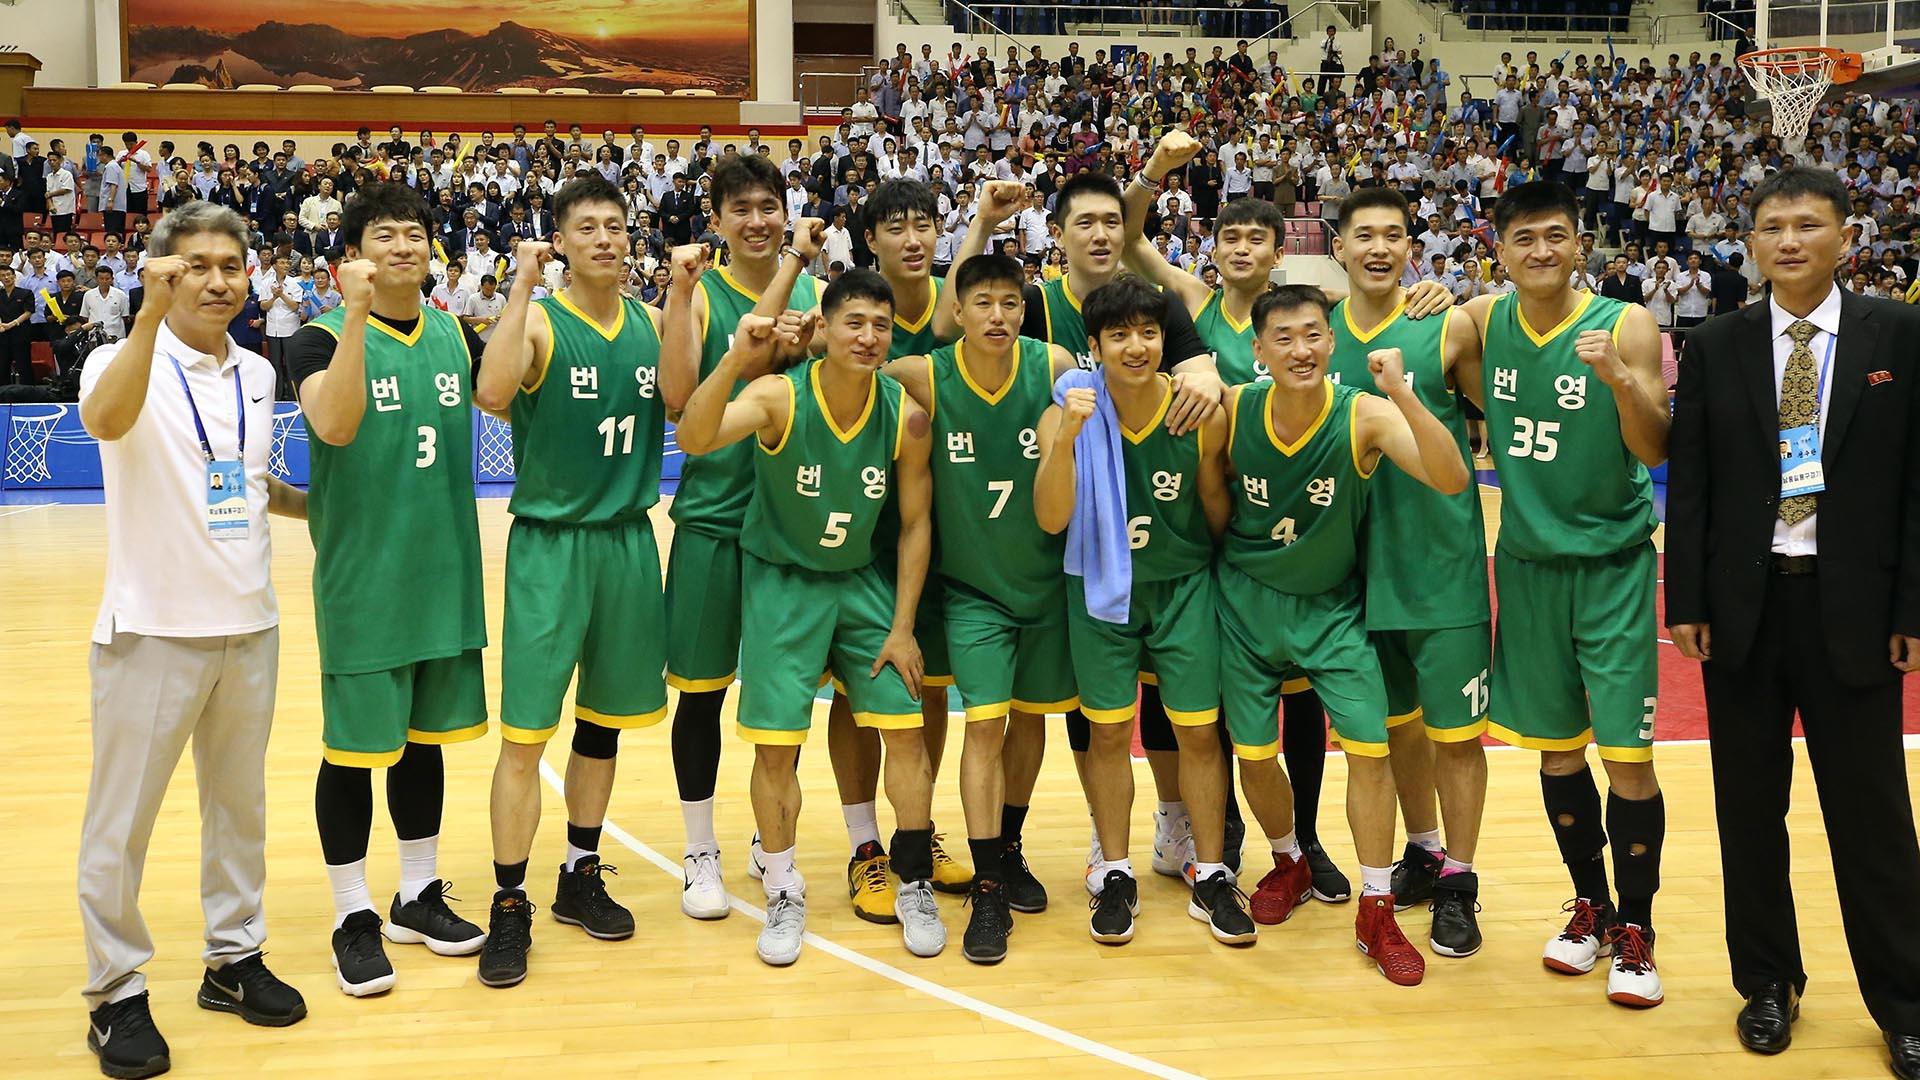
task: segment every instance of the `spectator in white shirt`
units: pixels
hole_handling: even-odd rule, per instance
[[[60,152],[56,151],[47,155],[46,162],[47,173],[45,181],[46,199],[52,228],[56,234],[63,235],[72,229],[77,208],[78,186],[71,171],[66,168],[64,157]]]
[[[488,341],[506,302],[506,295],[499,291],[496,277],[491,272],[481,275],[478,291],[466,297],[461,314],[462,321],[472,328],[483,341]]]
[[[114,270],[105,266],[98,266],[94,271],[97,287],[88,291],[81,302],[80,315],[88,329],[99,329],[108,341],[119,341],[125,336],[126,326],[125,322],[129,309],[129,299],[126,293],[114,286]]]
[[[1711,302],[1711,275],[1701,268],[1701,254],[1696,251],[1687,254],[1686,267],[1674,280],[1674,327],[1684,330],[1702,323],[1709,313]]]
[[[269,358],[285,378],[286,372],[284,352],[287,342],[302,325],[301,306],[305,298],[304,291],[293,277],[290,255],[276,252],[259,285],[260,301],[264,314],[264,330]]]
[[[852,236],[847,227],[847,213],[843,208],[835,211],[831,224],[824,231],[818,265],[823,269],[837,262],[848,268],[854,266]]]
[[[1644,303],[1662,329],[1672,329],[1674,325],[1674,304],[1676,297],[1676,287],[1664,260],[1652,264],[1650,268],[1652,275],[1642,286]]]
[[[1670,171],[1659,175],[1657,189],[1648,191],[1644,201],[1647,218],[1648,240],[1657,243],[1664,240],[1671,251],[1674,246],[1679,229],[1679,217],[1683,201],[1679,192],[1674,189],[1674,179]]]

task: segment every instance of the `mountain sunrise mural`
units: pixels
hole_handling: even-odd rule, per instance
[[[222,89],[250,83],[331,85],[342,90],[385,84],[456,86],[483,93],[506,87],[575,87],[597,93],[616,93],[629,87],[704,88],[723,96],[749,97],[751,0],[519,0],[506,4],[451,0],[290,0],[264,5],[255,0],[127,0],[127,78],[156,83],[199,83]]]

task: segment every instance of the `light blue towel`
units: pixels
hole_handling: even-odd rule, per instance
[[[1116,409],[1101,373],[1075,369],[1062,375],[1054,385],[1054,403],[1063,404],[1067,390],[1084,386],[1096,390],[1096,407],[1075,440],[1076,485],[1074,510],[1067,530],[1064,566],[1066,572],[1083,578],[1088,612],[1093,618],[1121,625],[1129,620],[1132,570],[1127,527],[1126,490],[1120,426]]]

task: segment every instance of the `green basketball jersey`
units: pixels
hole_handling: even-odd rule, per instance
[[[1095,365],[1091,357],[1086,326],[1081,309],[1081,301],[1068,286],[1068,275],[1042,283],[1040,289],[1048,343],[1059,345],[1068,350],[1082,368],[1091,370]]]
[[[905,313],[896,310],[888,360],[916,355],[929,355],[943,344],[933,331],[933,316],[940,302],[944,279],[930,278],[930,299],[925,311],[916,319],[910,320]]]
[[[644,519],[658,497],[665,413],[656,388],[660,340],[645,307],[632,298],[622,298],[620,312],[611,328],[602,328],[561,293],[535,302],[530,318],[546,318],[552,351],[540,360],[544,374],[535,386],[515,396],[511,409],[516,484],[509,508],[515,516],[568,524],[597,524]]]
[[[1241,386],[1233,392],[1228,452],[1238,486],[1223,549],[1226,563],[1280,592],[1303,596],[1318,595],[1346,581],[1357,569],[1369,474],[1359,469],[1354,440],[1355,404],[1364,392],[1326,381],[1321,414],[1294,444],[1283,443],[1271,423],[1272,384]]]
[[[1213,542],[1198,489],[1202,452],[1202,428],[1196,428],[1177,438],[1167,431],[1164,421],[1173,396],[1170,378],[1159,376],[1163,396],[1154,416],[1138,434],[1120,424],[1133,581],[1148,582],[1176,579],[1205,569],[1213,559]]]
[[[964,340],[937,350],[931,357],[932,470],[935,520],[939,535],[937,569],[942,576],[993,599],[1018,617],[1036,617],[1061,584],[1065,539],[1040,530],[1033,506],[1034,481],[1039,463],[1038,422],[1052,402],[1051,352],[1048,343],[1020,336],[1017,340],[1010,375],[996,393],[987,393],[967,367]]]
[[[1372,479],[1366,538],[1367,625],[1371,629],[1425,629],[1475,625],[1490,619],[1483,517],[1477,483],[1454,495],[1444,495],[1424,485],[1383,457]],[[1340,301],[1330,315],[1335,345],[1329,368],[1332,381],[1366,391],[1375,384],[1367,363],[1370,350],[1396,348],[1402,350],[1408,382],[1421,401],[1449,430],[1465,462],[1471,462],[1466,424],[1456,393],[1447,387],[1443,341],[1454,314],[1411,321],[1398,308],[1381,324],[1366,331],[1356,325],[1347,300]]]
[[[904,436],[904,387],[889,376],[876,374],[862,415],[849,430],[841,431],[827,409],[818,374],[824,360],[813,360],[784,373],[791,407],[787,430],[776,447],[769,449],[756,436],[747,442],[754,448],[751,497],[740,536],[741,548],[768,562],[825,572],[859,569],[875,560],[874,531],[889,504],[894,460]]]
[[[1497,297],[1488,313],[1483,358],[1488,438],[1494,452],[1503,498],[1500,547],[1519,558],[1589,557],[1613,554],[1649,539],[1657,523],[1647,468],[1626,448],[1612,391],[1576,355],[1575,344],[1581,332],[1600,329],[1617,335],[1628,305],[1584,292],[1571,315],[1543,336],[1524,323],[1516,293]]]
[[[1194,321],[1199,335],[1213,353],[1219,375],[1227,385],[1271,381],[1271,373],[1253,357],[1253,328],[1250,320],[1243,324],[1236,324],[1224,309],[1224,292],[1216,289]]]
[[[365,335],[366,409],[353,441],[343,446],[310,441],[309,532],[316,553],[312,580],[322,673],[353,674],[385,670],[427,659],[450,657],[486,644],[474,476],[470,373],[472,360],[459,322],[445,312],[423,306],[415,332],[405,337],[374,316],[368,319]],[[338,339],[347,313],[339,306],[311,322]]]
[[[753,489],[752,447],[745,441],[702,456],[687,456],[669,514],[677,526],[728,538],[738,536]],[[727,268],[717,267],[702,275],[698,283],[707,300],[706,316],[701,329],[700,378],[710,375],[728,350],[740,317],[750,313],[761,298],[738,281]],[[818,305],[820,286],[815,278],[802,273],[789,296],[788,308],[805,312]],[[730,401],[746,384],[742,381],[733,388]]]

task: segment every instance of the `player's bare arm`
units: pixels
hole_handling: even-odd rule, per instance
[[[306,491],[288,484],[273,476],[269,476],[267,481],[268,495],[268,512],[275,515],[305,520],[308,516]]]
[[[1051,378],[1055,382],[1067,371],[1077,369],[1078,365],[1072,353],[1060,345],[1049,345]]]
[[[1075,439],[1095,408],[1096,394],[1092,387],[1075,387],[1066,392],[1064,405],[1051,405],[1043,415],[1038,427],[1038,442],[1041,449],[1041,459],[1036,473],[1034,498],[1037,522],[1049,534],[1059,534],[1067,528],[1075,506],[1076,482]]]
[[[1355,403],[1359,413],[1358,432],[1360,445],[1356,449],[1371,470],[1382,453],[1419,482],[1446,495],[1464,491],[1472,477],[1448,428],[1425,407],[1406,379],[1403,355],[1399,349],[1381,349],[1369,353],[1369,365],[1377,389],[1386,400],[1366,395]]]
[[[1171,368],[1174,399],[1168,411],[1166,426],[1170,434],[1179,436],[1200,426],[1206,419],[1221,414],[1227,387],[1218,372],[1215,358],[1210,354],[1200,354],[1183,360]]]
[[[1616,334],[1596,330],[1584,331],[1576,341],[1576,354],[1594,370],[1595,375],[1613,391],[1619,413],[1622,436],[1629,450],[1649,468],[1666,461],[1670,412],[1662,378],[1660,331],[1650,311],[1636,305],[1627,307]]]
[[[949,279],[957,279],[958,272],[965,261],[984,252],[993,233],[1001,223],[1016,214],[1025,202],[1025,186],[1017,181],[992,180],[984,185],[977,206],[976,214],[959,251],[955,253],[948,274]],[[951,340],[960,336],[961,330],[958,318],[958,299],[949,288],[944,290],[933,319],[933,333],[942,341]]]
[[[695,455],[710,453],[757,433],[765,446],[774,444],[785,431],[790,419],[788,391],[781,376],[768,375],[757,378],[731,402],[727,398],[746,370],[767,364],[774,348],[774,326],[771,318],[749,314],[740,319],[733,346],[689,397],[675,430],[680,449]]]
[[[1225,533],[1232,511],[1232,498],[1227,479],[1226,441],[1228,434],[1227,412],[1223,410],[1210,417],[1202,426],[1200,440],[1202,453],[1198,481],[1198,489],[1210,532],[1217,543]]]
[[[144,407],[157,335],[171,305],[174,289],[189,271],[188,261],[180,255],[154,257],[140,270],[145,299],[131,331],[80,407],[81,418],[86,431],[100,441],[114,441],[124,436],[137,421]]]
[[[357,259],[342,263],[336,271],[346,313],[329,367],[307,377],[297,389],[305,422],[313,436],[330,445],[343,446],[352,443],[364,415],[368,393],[365,368],[365,339],[374,289],[375,264],[369,259]]]
[[[902,402],[905,437],[895,458],[897,507],[900,517],[896,579],[896,607],[888,636],[870,671],[874,677],[888,663],[895,667],[916,701],[920,696],[925,663],[915,637],[915,618],[930,559],[932,533],[930,472],[929,468],[930,424],[926,410],[910,397]]]
[[[800,276],[817,258],[824,243],[825,221],[819,218],[807,217],[796,220],[791,244],[780,262],[773,279],[753,309],[754,314],[775,318],[775,358],[785,366],[824,351],[824,337],[814,333],[818,320],[818,306],[803,312],[789,308],[791,293]]]
[[[707,316],[706,294],[697,288],[698,280],[708,267],[710,252],[705,244],[690,244],[676,247],[669,254],[671,277],[667,298],[662,315],[659,384],[662,400],[670,411],[682,411],[699,381],[702,330]]]
[[[1483,369],[1483,356],[1481,347],[1485,337],[1486,327],[1494,297],[1483,296],[1474,298],[1461,307],[1459,315],[1447,329],[1445,348],[1449,372],[1457,390],[1479,407],[1484,408]]]
[[[923,355],[911,355],[890,361],[881,368],[882,372],[902,383],[910,397],[925,410],[932,402],[932,387],[931,357]]]
[[[531,294],[553,252],[550,243],[526,241],[517,248],[522,272],[516,275],[493,335],[486,347],[474,391],[475,404],[489,413],[498,414],[508,409],[516,392],[536,385],[544,373],[538,361],[550,352],[550,329],[545,318],[530,318]]]

